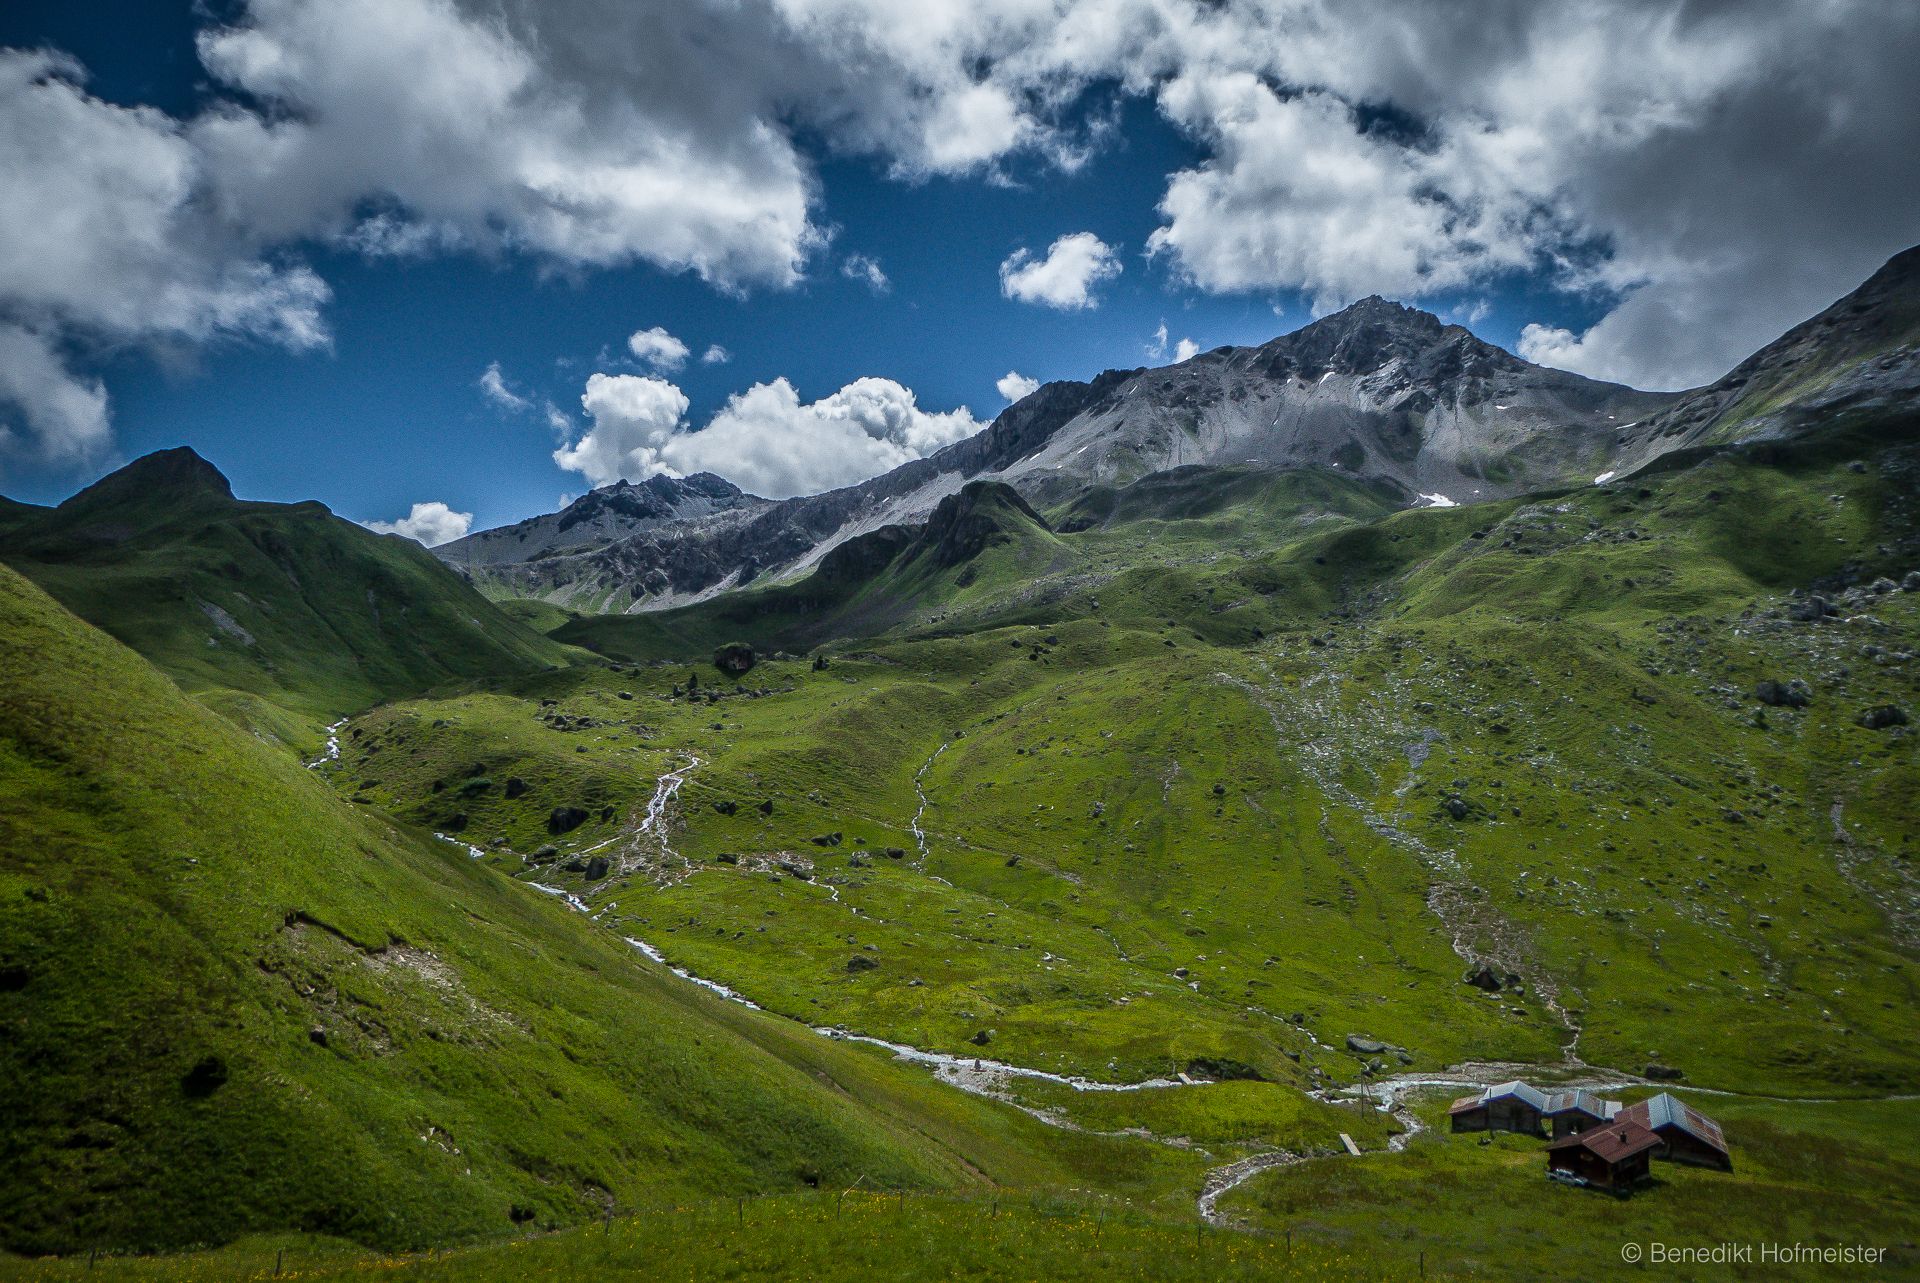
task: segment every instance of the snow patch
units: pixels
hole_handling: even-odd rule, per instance
[[[1459,506],[1456,501],[1441,493],[1423,494],[1418,496],[1423,502],[1423,506],[1438,508],[1450,508]]]

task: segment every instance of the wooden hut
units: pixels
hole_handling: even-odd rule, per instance
[[[1478,1094],[1457,1099],[1448,1109],[1452,1132],[1508,1131],[1537,1136],[1545,1135],[1543,1118],[1548,1102],[1547,1095],[1523,1081],[1514,1081],[1485,1088]]]
[[[1628,1189],[1650,1177],[1650,1158],[1661,1147],[1662,1141],[1652,1130],[1637,1123],[1617,1121],[1597,1126],[1551,1141],[1548,1146],[1548,1172],[1552,1174],[1575,1178],[1588,1185],[1616,1191]]]
[[[1554,1139],[1561,1139],[1613,1120],[1622,1108],[1620,1102],[1603,1099],[1584,1089],[1557,1092],[1549,1097],[1543,1115]]]
[[[1730,1153],[1720,1127],[1713,1120],[1667,1093],[1660,1094],[1621,1109],[1615,1121],[1633,1123],[1652,1131],[1662,1143],[1654,1156],[1667,1160],[1730,1171],[1732,1167]]]

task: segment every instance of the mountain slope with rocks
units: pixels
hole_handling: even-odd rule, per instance
[[[1121,484],[1180,467],[1233,465],[1275,470],[1322,466],[1393,487],[1408,504],[1504,497],[1530,488],[1590,479],[1611,459],[1616,427],[1673,400],[1534,366],[1424,312],[1371,298],[1258,348],[1220,348],[1170,368],[1105,372],[1090,382],[1053,382],[1022,399],[974,437],[861,484],[818,495],[647,524],[607,543],[608,524],[572,516],[582,504],[604,509],[599,491],[563,513],[471,537],[438,550],[448,562],[465,569],[476,546],[495,554],[470,572],[491,594],[534,596],[592,611],[618,612],[681,605],[759,580],[805,571],[837,543],[887,525],[925,521],[940,501],[977,476],[1003,480],[1042,507],[1070,499],[1090,486]],[[563,548],[556,536],[568,520],[592,535]],[[515,562],[501,555],[524,542],[538,553]]]
[[[601,490],[556,515],[470,537],[439,551],[492,595],[532,597],[595,613],[625,613],[686,605],[752,583],[802,574],[843,541],[891,525],[920,523],[969,479],[988,477],[1006,482],[1041,509],[1069,504],[1093,488],[1120,486],[1181,468],[1328,469],[1392,492],[1404,506],[1470,503],[1625,475],[1673,451],[1794,433],[1843,409],[1907,403],[1920,396],[1920,248],[1897,256],[1867,283],[1708,387],[1685,393],[1648,393],[1532,364],[1430,314],[1374,297],[1257,347],[1216,349],[1170,367],[1106,372],[1089,382],[1052,382],[1009,408],[977,436],[850,488],[777,502],[715,496],[630,517]],[[718,490],[726,484],[704,476],[660,485]]]

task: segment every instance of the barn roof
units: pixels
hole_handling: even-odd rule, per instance
[[[1545,1093],[1523,1081],[1517,1080],[1484,1088],[1476,1095],[1457,1098],[1449,1108],[1450,1114],[1490,1104],[1498,1099],[1511,1098],[1518,1100],[1537,1111],[1545,1111],[1548,1099]]]
[[[1717,1123],[1668,1093],[1661,1093],[1625,1108],[1618,1115],[1619,1121],[1631,1121],[1655,1131],[1674,1127],[1723,1154],[1728,1152],[1723,1134]]]
[[[1619,1113],[1622,1107],[1619,1102],[1603,1099],[1584,1089],[1558,1092],[1549,1097],[1544,1113],[1550,1116],[1580,1113],[1601,1121],[1611,1120]]]
[[[1525,1082],[1516,1080],[1487,1088],[1483,1098],[1489,1102],[1504,1097],[1511,1097],[1519,1100],[1536,1110],[1544,1111],[1548,1099],[1545,1093]]]
[[[1550,1151],[1557,1150],[1586,1149],[1604,1162],[1615,1163],[1658,1146],[1661,1139],[1650,1129],[1636,1122],[1625,1121],[1594,1128],[1550,1142],[1547,1147]]]

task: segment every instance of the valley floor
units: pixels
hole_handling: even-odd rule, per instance
[[[1780,1279],[1814,1277],[1909,1277],[1920,1270],[1920,1209],[1893,1194],[1920,1181],[1920,1102],[1819,1104],[1716,1100],[1711,1104],[1742,1148],[1733,1174],[1657,1163],[1655,1183],[1625,1200],[1545,1180],[1542,1143],[1520,1136],[1444,1135],[1444,1096],[1420,1096],[1417,1111],[1431,1127],[1400,1152],[1318,1157],[1266,1173],[1233,1194],[1227,1204],[1243,1228],[1227,1230],[1149,1213],[1123,1199],[1070,1191],[978,1193],[839,1191],[668,1203],[617,1211],[599,1223],[443,1251],[390,1254],[311,1236],[257,1236],[211,1252],[152,1258],[0,1260],[0,1279],[31,1283],[107,1279],[160,1283],[214,1283],[272,1278],[461,1280],[595,1279],[676,1280],[1004,1280],[1465,1279],[1522,1281],[1543,1278]],[[1769,1262],[1760,1254],[1795,1246],[1862,1247],[1875,1263],[1826,1270]],[[1715,1249],[1723,1244],[1751,1254],[1745,1263],[1634,1263],[1627,1254]]]

